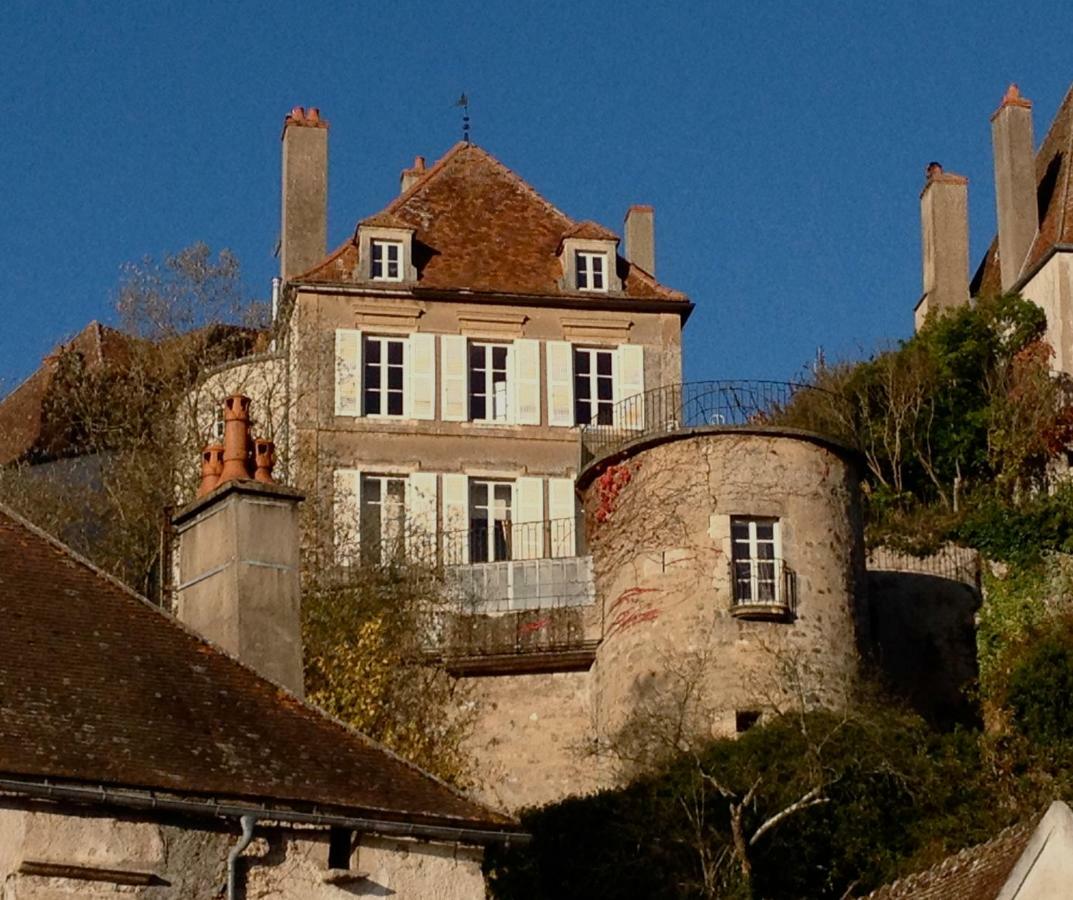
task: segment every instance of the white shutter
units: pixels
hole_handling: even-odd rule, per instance
[[[361,412],[361,331],[356,329],[337,329],[335,333],[335,414],[345,416],[359,416]]]
[[[435,473],[415,472],[408,477],[406,483],[406,524],[407,548],[410,558],[422,563],[435,564],[436,552],[437,477]]]
[[[469,559],[468,529],[469,525],[468,498],[468,477],[460,474],[443,474],[442,478],[444,554],[444,562],[448,565],[468,563]]]
[[[639,345],[620,345],[617,350],[615,388],[616,399],[615,410],[617,426],[640,431],[645,427],[644,390],[644,347]]]
[[[575,424],[573,372],[573,352],[571,343],[563,341],[548,341],[546,347],[547,389],[548,424],[552,426],[571,426]]]
[[[548,484],[549,515],[551,534],[551,557],[556,558],[572,557],[577,555],[576,544],[576,501],[574,480],[570,478],[549,478]]]
[[[529,339],[515,340],[512,346],[512,365],[511,378],[513,385],[514,409],[513,420],[516,424],[529,425],[539,425],[541,417],[540,412],[540,345],[538,341]]]
[[[527,477],[519,477],[515,483],[515,506],[511,531],[512,537],[512,559],[539,559],[544,557],[544,482],[543,478]]]
[[[436,336],[432,334],[415,333],[410,335],[407,380],[409,390],[407,414],[410,418],[422,420],[432,420],[435,416],[435,358]]]
[[[467,338],[461,335],[442,335],[440,340],[441,354],[441,418],[445,421],[466,421],[468,417]]]
[[[333,488],[333,531],[337,560],[343,564],[357,563],[359,557],[360,525],[360,471],[348,469],[336,469],[334,473]]]

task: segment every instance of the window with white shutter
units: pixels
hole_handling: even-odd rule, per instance
[[[384,416],[401,417],[405,415],[406,374],[406,339],[402,337],[393,337],[365,335],[362,342],[362,412],[368,416]]]
[[[575,423],[579,425],[594,423],[602,425],[614,424],[615,386],[615,351],[607,348],[573,347],[573,364]]]
[[[508,378],[510,345],[470,341],[468,347],[468,396],[469,418],[474,421],[496,422],[507,423],[509,419],[509,386]]]

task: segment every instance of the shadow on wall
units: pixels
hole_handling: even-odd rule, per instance
[[[871,655],[888,688],[934,725],[946,729],[958,724],[979,725],[979,712],[967,693],[978,676],[975,637],[975,614],[980,604],[979,590],[963,582],[928,574],[891,571],[869,571],[868,579]]]

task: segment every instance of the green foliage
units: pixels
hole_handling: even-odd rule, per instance
[[[1014,725],[1021,734],[1038,747],[1052,750],[1058,748],[1073,748],[1073,631],[1069,620],[1065,619],[1056,627],[1029,646],[1010,674],[1007,701],[1012,714]]]
[[[1033,493],[1012,503],[993,492],[983,492],[969,505],[962,521],[952,531],[961,543],[976,548],[988,559],[1030,567],[1036,564],[1049,552],[1073,553],[1073,485],[1066,483],[1058,486],[1053,493]]]
[[[1016,566],[1002,578],[985,572],[984,579],[985,602],[978,613],[977,638],[977,655],[982,698],[990,703],[1001,694],[1001,688],[1009,674],[1011,648],[1019,644],[1042,619],[1045,609],[1042,600],[1046,590],[1046,575],[1041,565],[1022,568]]]
[[[628,787],[525,812],[522,820],[535,837],[530,847],[496,852],[487,860],[493,895],[502,900],[589,897],[843,897],[850,888],[860,893],[915,867],[929,864],[966,840],[986,837],[1008,818],[989,801],[975,738],[968,734],[934,735],[918,719],[895,712],[878,710],[848,718],[822,712],[778,719],[753,728],[740,738],[714,741],[695,757],[682,757],[659,775],[636,781]],[[739,799],[755,788],[754,798],[742,808],[744,834],[754,836],[766,821],[793,804],[819,784],[823,801],[792,812],[758,837],[748,850],[752,878],[744,876],[734,858],[730,795]],[[703,878],[701,857],[718,864],[718,879]]]

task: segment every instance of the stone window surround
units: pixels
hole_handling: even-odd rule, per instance
[[[359,225],[358,231],[359,255],[357,278],[362,281],[374,282],[371,271],[372,253],[372,244],[373,240],[393,242],[401,244],[400,279],[375,279],[376,284],[412,284],[418,280],[417,272],[413,262],[412,252],[414,228],[392,228],[379,226]]]
[[[621,293],[623,289],[617,270],[617,240],[600,239],[563,238],[560,254],[560,259],[563,269],[563,276],[560,282],[561,289],[568,293],[599,294],[612,294]],[[598,253],[606,255],[605,277],[605,289],[601,290],[592,289],[581,291],[576,286],[577,271],[576,262],[576,255],[578,251],[586,253]]]

